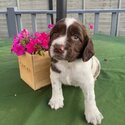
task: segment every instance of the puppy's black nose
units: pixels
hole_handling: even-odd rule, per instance
[[[63,54],[64,52],[64,45],[59,44],[55,44],[54,47],[54,52],[56,53]]]

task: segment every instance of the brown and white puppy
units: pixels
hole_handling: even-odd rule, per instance
[[[100,64],[98,60],[94,55],[94,51],[93,44],[86,31],[85,27],[79,22],[73,18],[66,18],[57,22],[57,23],[52,30],[50,34],[50,45],[49,51],[51,59],[50,77],[52,86],[52,96],[49,102],[49,106],[50,105],[52,109],[58,109],[63,107],[64,105],[64,100],[62,90],[62,84],[77,86],[79,86],[82,90],[84,94],[85,100],[85,116],[88,123],[91,123],[95,125],[100,124],[101,124],[101,121],[103,118],[102,114],[100,113],[96,105],[94,89],[94,83],[100,72]]]

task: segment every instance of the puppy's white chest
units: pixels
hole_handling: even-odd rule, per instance
[[[62,83],[67,85],[71,85],[72,81],[72,79],[71,74],[72,76],[71,68],[69,67],[63,67],[63,69],[61,69],[60,79]]]
[[[62,77],[61,82],[66,85],[71,85],[72,82],[70,81],[72,81],[70,77],[71,76],[64,76],[66,77]]]
[[[76,66],[76,63],[70,63],[62,62],[64,63],[59,63],[58,65],[61,71],[60,75],[59,76],[62,83],[68,85],[76,85],[77,82],[77,85],[80,79],[82,74],[81,73],[80,67],[78,66],[81,66],[77,64]],[[83,76],[82,77],[83,79]]]

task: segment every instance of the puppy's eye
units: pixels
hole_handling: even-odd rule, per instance
[[[72,40],[76,40],[75,41],[79,40],[78,34],[77,36],[76,34],[71,36]]]

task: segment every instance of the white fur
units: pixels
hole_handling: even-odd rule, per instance
[[[85,62],[82,61],[82,59],[78,59],[74,61],[69,63],[68,61],[63,60],[59,60],[55,65],[61,72],[62,73],[58,73],[50,69],[50,77],[52,85],[52,96],[49,102],[49,106],[50,105],[52,109],[58,109],[63,107],[64,106],[63,99],[64,101],[62,90],[62,84],[77,86],[79,86],[82,90],[84,94],[85,100],[85,116],[88,123],[91,123],[95,125],[100,124],[101,124],[101,121],[103,118],[102,114],[99,111],[96,105],[94,89],[94,84],[95,80],[99,74],[100,72],[100,64],[98,60],[94,55],[89,61]],[[53,41],[53,44],[57,43],[60,44],[65,44],[65,42],[66,36],[62,37],[61,37]],[[66,18],[66,24],[68,28],[74,21],[72,18],[70,21],[69,17],[67,20]],[[50,48],[50,53],[52,57],[53,55],[53,48]]]
[[[67,28],[77,20],[73,18],[66,18],[65,21]]]
[[[60,45],[64,45],[65,47],[66,35],[62,36],[58,38],[53,41],[51,46],[50,49],[50,54],[52,58],[54,55],[54,51],[53,53],[54,47],[52,47],[56,44]],[[66,54],[66,49],[63,54],[64,57]]]

